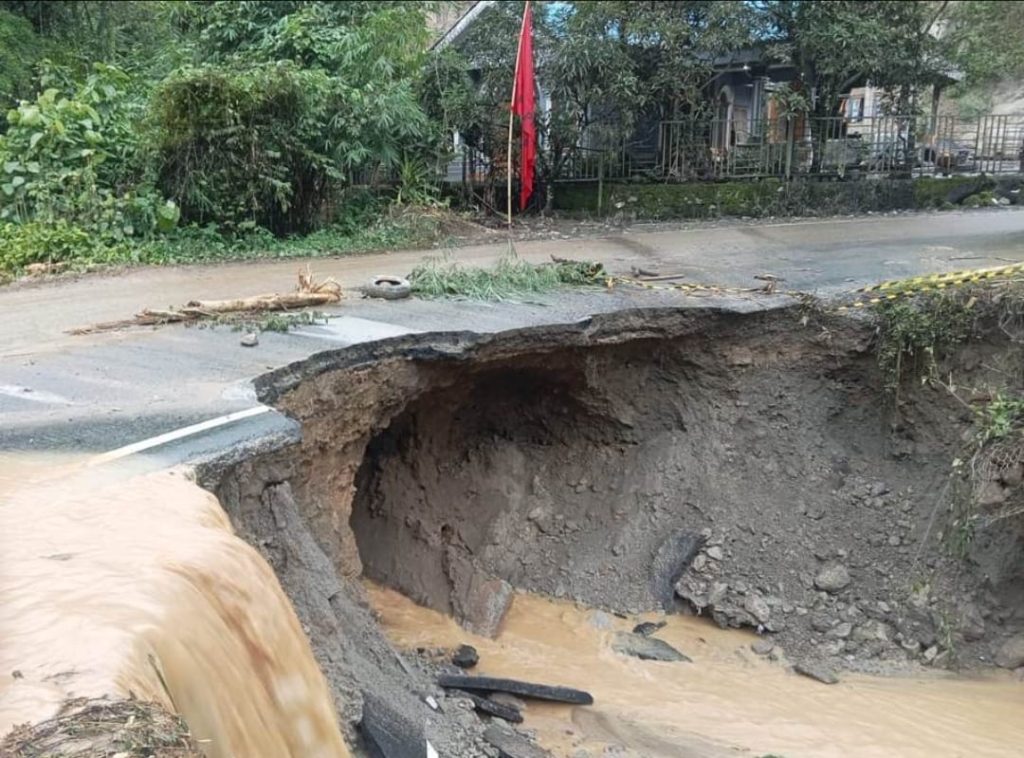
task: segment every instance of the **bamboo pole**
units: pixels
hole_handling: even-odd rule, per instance
[[[524,5],[523,17],[517,47],[515,60],[513,82],[510,107],[508,137],[507,160],[506,170],[507,174],[507,220],[509,240],[511,246],[512,222],[512,176],[513,170],[512,157],[514,115],[514,109],[520,57],[523,37],[529,4],[529,0]]]

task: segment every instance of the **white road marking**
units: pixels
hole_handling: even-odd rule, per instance
[[[62,396],[52,393],[15,385],[0,385],[0,395],[5,395],[28,401],[46,404],[52,404],[70,406],[76,403]]]
[[[260,405],[255,407],[221,416],[188,426],[115,449],[94,457],[87,462],[86,466],[94,466],[131,455],[171,442],[178,440],[243,419],[253,417],[271,411],[271,407]]]

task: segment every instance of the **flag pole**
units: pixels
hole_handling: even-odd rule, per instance
[[[506,168],[507,174],[507,223],[510,247],[511,249],[512,221],[512,179],[513,167],[512,158],[513,136],[514,114],[516,91],[522,42],[525,28],[529,0],[524,5],[524,9],[515,60],[512,93],[510,103],[509,125],[508,132],[507,164]]]

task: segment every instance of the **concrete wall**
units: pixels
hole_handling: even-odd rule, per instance
[[[982,176],[941,178],[925,177],[914,179],[870,179],[855,181],[784,181],[774,179],[751,182],[710,182],[669,184],[641,183],[604,183],[601,215],[621,214],[640,219],[650,219],[834,215],[846,213],[1004,204],[1020,204],[1024,176],[1012,175],[995,178]],[[598,203],[598,183],[573,183],[556,186],[554,205],[560,211],[596,214]]]

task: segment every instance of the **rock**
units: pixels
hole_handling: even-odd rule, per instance
[[[751,643],[750,649],[756,654],[762,656],[766,656],[774,650],[774,643],[769,639],[762,637]]]
[[[827,592],[834,593],[841,591],[851,583],[851,578],[848,570],[844,564],[831,564],[824,567],[817,575],[814,580],[815,586],[819,589]]]
[[[672,607],[675,587],[704,544],[705,539],[702,534],[684,530],[678,530],[671,533],[660,545],[652,561],[650,575],[651,593],[666,610]]]
[[[496,636],[506,613],[511,604],[514,592],[512,586],[502,579],[492,577],[475,567],[469,560],[458,555],[453,548],[449,548],[449,574],[452,581],[451,599],[455,617],[463,627],[474,633],[491,638]]]
[[[380,754],[387,758],[399,758],[410,755],[423,755],[425,738],[425,723],[412,718],[405,712],[383,697],[368,691],[363,691],[362,719],[359,727],[367,739],[378,748]]]
[[[709,548],[706,552],[707,557],[714,560],[721,561],[724,557],[724,555],[721,547],[717,546],[714,546]]]
[[[456,666],[463,669],[468,669],[473,667],[479,662],[479,656],[477,651],[473,646],[467,645],[460,645],[455,651],[451,658],[451,662]]]
[[[550,758],[551,754],[534,743],[524,735],[506,728],[501,728],[496,724],[492,724],[484,730],[484,739],[498,750],[499,758]]]
[[[1024,461],[1013,466],[1007,467],[1001,477],[1003,484],[1007,487],[1011,488],[1020,486],[1024,481]]]
[[[901,539],[899,535],[893,534],[888,537],[888,546],[898,547],[901,543]]]
[[[843,622],[838,624],[826,633],[827,637],[835,639],[846,639],[850,636],[854,626],[849,622]]]
[[[593,697],[589,693],[571,688],[539,684],[513,679],[455,674],[440,674],[437,679],[439,686],[449,689],[491,692],[504,692],[525,697],[577,705],[593,705]]]
[[[518,708],[464,690],[453,690],[452,694],[464,698],[472,703],[475,711],[500,718],[510,723],[519,723],[523,722],[523,716]]]
[[[961,615],[958,629],[967,641],[977,641],[983,638],[985,633],[985,622],[981,612],[976,604],[969,602],[961,606]]]
[[[721,603],[727,595],[728,591],[728,584],[721,582],[715,582],[711,584],[707,597],[708,604],[714,606]]]
[[[240,340],[240,345],[246,347],[256,347],[259,343],[258,333],[254,332],[250,332],[242,336]]]
[[[937,646],[934,645],[929,647],[923,652],[922,657],[926,664],[930,664],[934,662],[938,655],[939,651]]]
[[[869,494],[873,497],[880,497],[889,493],[890,489],[884,482],[876,481],[870,487]]]
[[[692,662],[690,658],[662,640],[625,632],[617,632],[612,643],[612,648],[615,652],[645,660],[669,662]]]
[[[920,652],[920,642],[912,638],[905,638],[900,643],[902,648],[909,653],[916,654]]]
[[[1004,668],[1011,669],[1016,669],[1024,665],[1024,633],[1020,633],[1010,638],[1004,642],[994,657],[996,664]]]
[[[754,617],[758,622],[763,624],[768,622],[770,617],[770,608],[767,602],[761,596],[754,594],[748,594],[744,600],[744,609]]]
[[[825,684],[835,684],[839,682],[838,678],[831,668],[823,664],[816,662],[807,661],[796,663],[793,668],[796,673],[816,680]]]
[[[982,508],[993,508],[1006,502],[1009,496],[1008,490],[1001,485],[998,481],[991,480],[985,482],[979,490],[976,500],[978,506]]]
[[[816,613],[811,616],[810,625],[813,630],[820,633],[826,632],[834,626],[835,620],[831,617],[824,614]]]
[[[643,622],[636,625],[633,629],[633,633],[645,637],[649,637],[662,628],[665,627],[667,622],[663,621],[657,622]]]
[[[855,641],[860,642],[876,641],[881,642],[888,642],[891,636],[891,630],[888,624],[884,622],[876,620],[869,620],[857,626],[853,631],[852,637]]]
[[[704,570],[707,565],[708,560],[705,554],[698,554],[694,559],[691,565],[692,570],[699,572]]]

